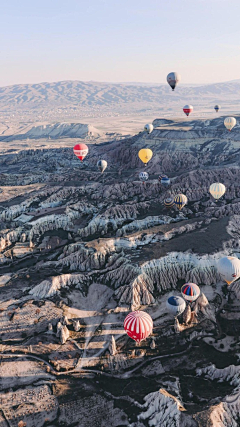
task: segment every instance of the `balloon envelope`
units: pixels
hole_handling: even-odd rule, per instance
[[[181,291],[182,295],[185,300],[191,301],[191,302],[196,300],[200,294],[200,290],[198,286],[196,284],[192,283],[187,283],[182,286]]]
[[[225,126],[230,132],[232,129],[236,124],[236,119],[233,117],[227,117],[226,119],[225,117],[224,124]]]
[[[164,187],[168,187],[170,184],[170,179],[167,177],[162,177],[161,182],[161,183]]]
[[[151,150],[146,148],[147,149],[141,149],[138,154],[139,157],[141,161],[145,164],[147,164],[151,159],[153,154]]]
[[[140,172],[139,175],[139,179],[143,182],[147,181],[149,177],[148,173],[146,172]]]
[[[177,194],[179,195],[175,196],[174,200],[174,204],[176,205],[179,210],[180,210],[186,205],[188,200],[187,201],[187,197],[183,194]]]
[[[103,173],[104,171],[107,167],[107,161],[103,160],[99,160],[97,163],[97,166],[99,170]]]
[[[172,89],[173,90],[174,90],[176,86],[177,86],[181,79],[181,76],[176,72],[172,72],[167,75],[167,81],[170,86]]]
[[[168,178],[166,175],[162,174],[160,176],[159,174],[158,181],[159,179],[160,183],[163,178]]]
[[[152,124],[146,124],[144,127],[144,131],[148,132],[150,134],[153,130],[154,128]]]
[[[210,194],[214,197],[213,198],[216,200],[220,199],[224,194],[226,190],[226,188],[223,184],[219,183],[212,183],[209,189]]]
[[[214,108],[217,113],[221,107],[220,105],[215,105],[215,107]]]
[[[173,207],[174,205],[174,199],[171,197],[167,198],[164,200],[164,203],[165,207],[169,209]]]
[[[178,296],[173,296],[169,297],[166,303],[167,308],[169,312],[176,316],[180,314],[184,311],[186,307],[186,303],[182,297]]]
[[[217,267],[217,268],[220,275],[223,280],[229,285],[240,277],[240,261],[238,258],[230,256],[229,256],[221,258],[218,262]]]
[[[191,105],[185,105],[183,108],[184,113],[188,116],[189,116],[189,115],[193,110],[193,106]]]
[[[81,144],[76,144],[73,149],[74,153],[81,161],[85,158],[88,153],[88,149],[87,145],[80,143]]]
[[[143,340],[147,338],[152,332],[153,326],[153,322],[151,316],[147,313],[143,311],[136,311],[129,313],[126,317],[124,321],[124,328],[129,337],[130,337],[139,343]]]

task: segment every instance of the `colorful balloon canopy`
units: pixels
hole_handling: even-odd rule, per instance
[[[181,291],[182,295],[185,300],[191,301],[191,302],[196,300],[200,294],[200,290],[198,286],[194,283],[187,283],[182,286]]]
[[[181,79],[181,76],[176,72],[172,72],[167,75],[167,81],[168,83],[174,92],[175,87],[177,86]]]
[[[215,105],[215,107],[214,108],[217,113],[221,107],[220,105]]]
[[[146,124],[144,127],[144,131],[145,131],[150,134],[153,130],[154,128],[152,124],[150,123],[151,124]]]
[[[189,116],[189,115],[193,110],[193,106],[191,105],[185,105],[183,108],[184,113],[188,116]]]
[[[224,124],[225,126],[230,132],[232,129],[236,124],[236,119],[233,117],[227,117],[226,119],[225,117]]]
[[[80,143],[81,144],[76,144],[73,149],[74,153],[81,161],[85,158],[88,153],[88,149],[87,145]]]
[[[217,268],[220,275],[223,280],[229,285],[240,277],[240,261],[237,257],[227,256],[220,259],[217,264]]]
[[[139,174],[139,178],[142,182],[146,182],[148,180],[149,176],[147,172],[140,172]]]
[[[168,178],[166,175],[162,174],[160,174],[158,178],[159,182],[160,180],[160,183],[163,178]]]
[[[107,161],[103,160],[99,160],[97,163],[97,166],[98,168],[101,172],[102,174],[104,171],[107,167]]]
[[[226,192],[226,188],[223,184],[219,183],[212,183],[209,189],[210,194],[214,197],[213,198],[216,200],[220,199],[225,193]]]
[[[174,205],[174,199],[171,197],[169,197],[164,200],[164,204],[166,208],[171,209]]]
[[[170,177],[169,179],[166,175],[165,177],[162,177],[161,182],[161,183],[163,186],[164,187],[168,187],[170,184]]]
[[[174,203],[179,210],[180,210],[186,205],[188,200],[187,201],[187,197],[183,194],[179,194],[177,195],[176,195],[174,199]]]
[[[140,159],[145,165],[151,160],[153,154],[151,149],[145,148],[145,149],[141,149],[138,154],[138,155]]]
[[[138,343],[147,338],[152,332],[153,326],[153,322],[151,316],[147,313],[143,311],[135,311],[130,313],[126,316],[126,317],[124,321],[124,328],[128,336],[134,340]]]
[[[186,303],[184,299],[182,297],[178,296],[173,296],[169,297],[166,303],[167,308],[169,312],[173,314],[175,316],[179,315],[184,311],[186,307]]]

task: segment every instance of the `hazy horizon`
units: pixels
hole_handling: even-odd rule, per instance
[[[134,81],[109,81],[91,80],[71,79],[61,79],[63,80],[41,81],[37,81],[29,83],[30,82],[22,83],[15,83],[7,85],[0,85],[1,89],[9,86],[28,85],[55,84],[53,83],[65,82],[69,81],[70,82],[80,82],[88,84],[95,83],[100,84],[119,85],[123,85],[146,86],[162,86],[168,83],[166,82],[156,82],[138,81],[140,82]],[[238,79],[234,79],[232,80],[207,83],[181,83],[181,86],[187,87],[191,87],[212,86],[210,85],[229,83],[240,82],[240,78]]]

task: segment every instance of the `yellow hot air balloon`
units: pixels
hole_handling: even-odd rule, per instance
[[[226,188],[223,184],[219,183],[212,183],[209,189],[210,194],[214,197],[213,198],[216,200],[220,199],[224,194],[226,190]]]
[[[152,150],[151,150],[147,148],[145,149],[141,149],[138,154],[138,155],[140,159],[145,165],[145,167],[147,163],[151,160],[152,156],[153,155]]]
[[[232,129],[236,124],[236,119],[233,117],[227,117],[226,119],[225,117],[224,124],[225,126],[230,132]]]
[[[188,200],[186,196],[183,194],[180,194],[176,195],[174,199],[174,203],[179,210],[180,210],[186,205]]]

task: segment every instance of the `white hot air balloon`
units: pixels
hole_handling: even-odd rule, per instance
[[[218,261],[217,268],[219,273],[222,279],[229,285],[240,277],[240,261],[237,257],[227,256],[222,258]]]
[[[103,160],[99,160],[97,163],[97,166],[98,168],[101,172],[102,174],[104,171],[107,167],[107,161]]]
[[[148,180],[149,176],[147,172],[140,172],[139,174],[139,178],[142,182],[146,182]]]
[[[226,192],[226,188],[223,184],[219,183],[212,183],[209,189],[210,194],[214,197],[213,198],[216,200],[220,199],[225,193]]]
[[[225,117],[224,124],[225,126],[230,132],[236,124],[236,119],[233,117],[227,117],[226,119]]]
[[[181,76],[176,72],[172,72],[167,75],[167,81],[168,83],[174,92],[175,87],[177,86],[181,79]]]
[[[144,127],[144,131],[148,133],[149,135],[153,130],[154,128],[152,124],[150,123],[151,124],[146,124]]]
[[[169,312],[176,316],[180,315],[185,309],[186,307],[186,303],[184,299],[182,297],[178,296],[172,296],[170,297],[169,297],[166,303],[167,308]]]

